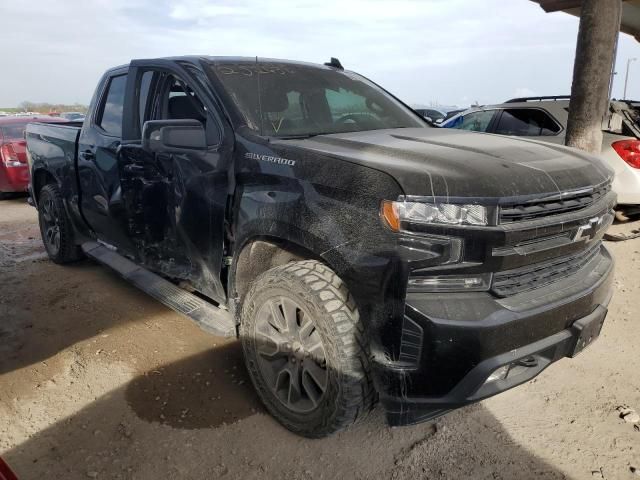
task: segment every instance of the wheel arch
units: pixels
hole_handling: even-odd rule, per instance
[[[294,261],[305,260],[317,260],[332,268],[327,260],[316,253],[310,247],[288,239],[266,235],[257,235],[245,240],[235,253],[229,275],[229,295],[235,307],[239,308],[254,279],[269,269]]]
[[[42,188],[46,185],[51,184],[55,184],[60,186],[60,182],[56,178],[50,171],[45,168],[39,168],[34,170],[31,176],[31,191],[34,201],[37,206],[39,199],[39,194]]]

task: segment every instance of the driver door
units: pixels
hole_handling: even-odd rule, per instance
[[[220,278],[222,266],[224,243],[224,223],[228,186],[227,171],[231,158],[232,146],[223,141],[225,137],[215,106],[211,104],[204,85],[186,71],[176,72],[168,68],[139,66],[131,72],[135,79],[132,88],[137,98],[138,114],[133,116],[136,123],[131,129],[137,138],[122,142],[118,160],[122,181],[123,196],[129,220],[129,233],[135,245],[137,260],[147,268],[170,278],[188,282],[199,291],[219,301],[225,301],[225,292]],[[174,145],[160,142],[162,134],[178,125],[199,125],[204,138],[201,146],[185,148],[181,139]]]

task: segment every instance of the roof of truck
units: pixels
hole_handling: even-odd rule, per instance
[[[217,63],[227,63],[231,64],[244,63],[271,63],[288,64],[330,69],[333,68],[321,63],[306,62],[294,60],[259,57],[237,56],[219,56],[197,55],[184,55],[186,56],[165,57],[141,59],[133,59],[132,62],[138,62],[158,60],[177,61],[196,63],[203,60],[208,62]],[[110,70],[114,70],[129,66],[127,65],[121,65]]]

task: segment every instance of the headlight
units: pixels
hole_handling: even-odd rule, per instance
[[[400,231],[402,222],[406,222],[426,224],[467,225],[487,226],[487,209],[483,206],[472,204],[428,203],[420,202],[411,202],[383,201],[380,213],[390,228],[395,231]]]

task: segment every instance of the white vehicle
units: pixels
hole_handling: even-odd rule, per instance
[[[442,128],[452,128],[504,135],[534,137],[538,140],[564,145],[568,116],[569,96],[559,97],[533,97],[512,99],[502,104],[478,107],[464,111],[442,123]],[[603,125],[603,143],[601,155],[615,171],[613,190],[618,194],[618,209],[623,212],[632,213],[640,212],[640,108],[637,102],[624,101],[611,101],[609,113]]]

